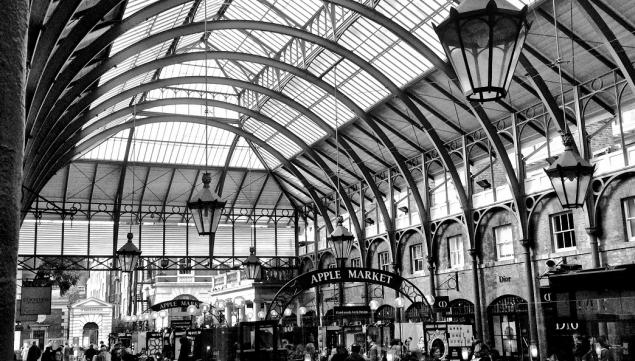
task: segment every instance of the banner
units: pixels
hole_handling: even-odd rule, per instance
[[[20,314],[23,315],[51,315],[51,298],[52,290],[51,286],[38,287],[26,286],[23,285],[21,291]]]

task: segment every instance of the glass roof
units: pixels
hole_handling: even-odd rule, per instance
[[[118,64],[101,76],[97,85],[105,90],[91,103],[84,142],[100,131],[131,121],[134,115],[137,119],[182,115],[177,122],[154,123],[138,126],[135,132],[131,161],[199,165],[205,165],[205,126],[188,119],[207,116],[211,119],[235,120],[233,125],[255,136],[287,158],[298,156],[303,146],[274,126],[276,122],[310,146],[328,135],[335,128],[354,120],[355,114],[332,92],[303,77],[260,62],[257,57],[264,57],[298,68],[297,72],[305,71],[336,88],[364,111],[391,95],[386,86],[373,77],[369,69],[373,66],[400,88],[432,68],[430,62],[382,25],[343,7],[314,0],[204,0],[198,1],[177,1],[174,7],[144,19],[113,42],[109,57],[118,56]],[[426,44],[441,58],[445,57],[431,26],[446,18],[454,0],[355,0],[366,6],[371,7],[405,28]],[[221,167],[227,163],[226,158],[233,154],[228,164],[235,167],[276,168],[282,163],[269,150],[240,138],[231,152],[235,133],[212,126],[207,130],[209,165]],[[211,29],[208,33],[194,32],[151,43],[146,47],[137,46],[140,40],[189,24],[205,22],[217,25],[229,20],[245,20],[259,22],[255,26],[245,29],[228,26]],[[333,42],[362,58],[366,64],[357,64],[316,43],[260,28],[260,21],[302,30],[321,37],[324,42]],[[124,160],[129,130],[124,129],[80,156],[87,159]],[[193,60],[169,64],[128,75],[135,68],[161,58],[178,54],[204,53],[206,48],[210,55]],[[134,20],[136,13],[149,6],[157,5],[158,0],[128,0],[122,21]],[[231,59],[213,55],[221,51],[239,54]],[[152,106],[152,101],[166,101],[164,105]],[[213,106],[205,106],[205,101],[217,101]],[[262,117],[252,117],[253,111],[259,112]],[[275,93],[263,94],[262,87]]]

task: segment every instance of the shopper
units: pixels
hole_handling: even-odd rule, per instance
[[[361,351],[361,346],[357,344],[353,344],[351,347],[351,352],[349,356],[347,357],[346,361],[366,361],[360,353]]]
[[[598,347],[597,357],[598,355],[598,361],[608,361],[609,359],[609,351],[610,347],[608,343],[607,339],[605,335],[600,335],[597,340],[598,344],[597,349]]]
[[[348,357],[348,352],[345,347],[346,346],[340,345],[338,345],[336,349],[336,354],[333,356],[332,361],[346,361]]]
[[[93,344],[90,344],[88,349],[86,350],[84,354],[85,358],[86,361],[92,361],[93,357],[99,352],[93,347]]]
[[[34,340],[28,351],[26,360],[29,361],[36,361],[40,358],[41,354],[41,351],[37,345],[35,341]]]
[[[377,345],[373,336],[369,335],[368,334],[367,339],[367,340],[369,344],[368,351],[368,357],[369,361],[380,361],[379,354],[379,349]]]

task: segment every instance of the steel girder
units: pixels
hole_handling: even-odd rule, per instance
[[[76,53],[61,73],[59,72],[58,63],[64,64],[70,58],[70,54],[55,54],[53,63],[47,65],[42,78],[52,80],[47,82],[40,81],[40,84],[45,84],[46,88],[39,85],[35,93],[27,115],[27,134],[31,134],[31,128],[36,120],[41,117],[39,113],[44,109],[48,111],[52,110],[55,103],[59,101],[64,90],[70,86],[73,80],[81,70],[89,64],[92,59],[114,42],[116,38],[140,24],[147,19],[171,8],[188,2],[191,0],[166,0],[156,2],[140,10],[105,32],[87,46]],[[49,67],[57,70],[53,72]],[[114,4],[110,10],[116,6]],[[71,101],[77,96],[76,94]]]
[[[578,0],[577,4],[581,11],[581,12],[598,35],[602,37],[603,42],[630,87],[632,92],[635,93],[635,70],[629,57],[622,45],[608,25],[602,17],[588,0]]]
[[[136,126],[172,121],[181,122],[187,122],[204,125],[209,125],[235,134],[242,137],[264,149],[277,159],[298,178],[309,193],[310,197],[320,209],[320,213],[324,215],[328,214],[324,205],[304,176],[299,171],[291,161],[287,159],[274,148],[256,136],[237,127],[221,122],[216,122],[212,119],[203,117],[197,117],[182,115],[168,115],[161,117],[151,117],[135,120]],[[74,150],[77,152],[87,149],[115,134],[125,129],[131,128],[133,125],[132,120],[108,129],[85,142],[79,147]],[[330,233],[333,229],[330,219],[326,215],[325,219],[329,219],[326,225]]]
[[[335,92],[334,88],[321,79],[304,70],[292,66],[288,64],[264,57],[251,54],[246,54],[227,52],[215,52],[207,55],[208,58],[217,58],[241,60],[264,63],[268,65],[275,66],[300,77],[319,86],[328,93],[333,93],[338,94],[338,99],[354,111],[358,116],[366,118],[365,112],[346,96],[340,92]],[[158,60],[148,64],[141,65],[139,69],[135,68],[126,73],[124,73],[103,85],[107,88],[101,90],[99,94],[104,93],[113,87],[124,81],[135,74],[141,73],[156,67],[159,64],[163,66],[179,62],[205,59],[205,53],[191,53],[178,55]],[[244,82],[240,84],[244,87],[251,87],[265,93],[270,97],[277,98],[275,93],[268,89],[249,83]],[[333,130],[316,116],[308,116],[313,120],[327,132],[332,134]],[[126,113],[118,111],[117,115],[111,115],[101,120],[88,128],[96,129],[105,124],[102,120],[107,119]],[[67,136],[64,134],[60,134],[62,140]],[[380,194],[375,194],[377,199],[381,199]],[[120,94],[117,99],[126,98]],[[214,78],[218,80],[227,80],[223,78]],[[77,123],[77,128],[81,127],[81,123]],[[372,177],[366,181],[372,183]],[[96,114],[99,110],[92,109]],[[113,99],[109,104],[116,102]],[[208,100],[208,105],[213,103]],[[101,109],[107,106],[97,107]],[[147,108],[141,105],[141,109]],[[207,81],[211,80],[208,76]],[[235,82],[241,82],[236,79]],[[132,92],[124,94],[132,94]]]

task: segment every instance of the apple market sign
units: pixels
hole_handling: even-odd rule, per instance
[[[150,307],[152,311],[160,311],[165,309],[176,308],[181,308],[186,307],[191,305],[195,305],[198,307],[201,302],[202,301],[194,300],[170,300],[172,301],[168,301],[156,304]]]
[[[376,269],[360,268],[342,268],[338,269],[332,269],[312,271],[301,275],[296,278],[297,285],[306,289],[325,284],[345,282],[367,282],[382,285],[390,288],[397,289],[401,286],[402,278],[394,273]]]

